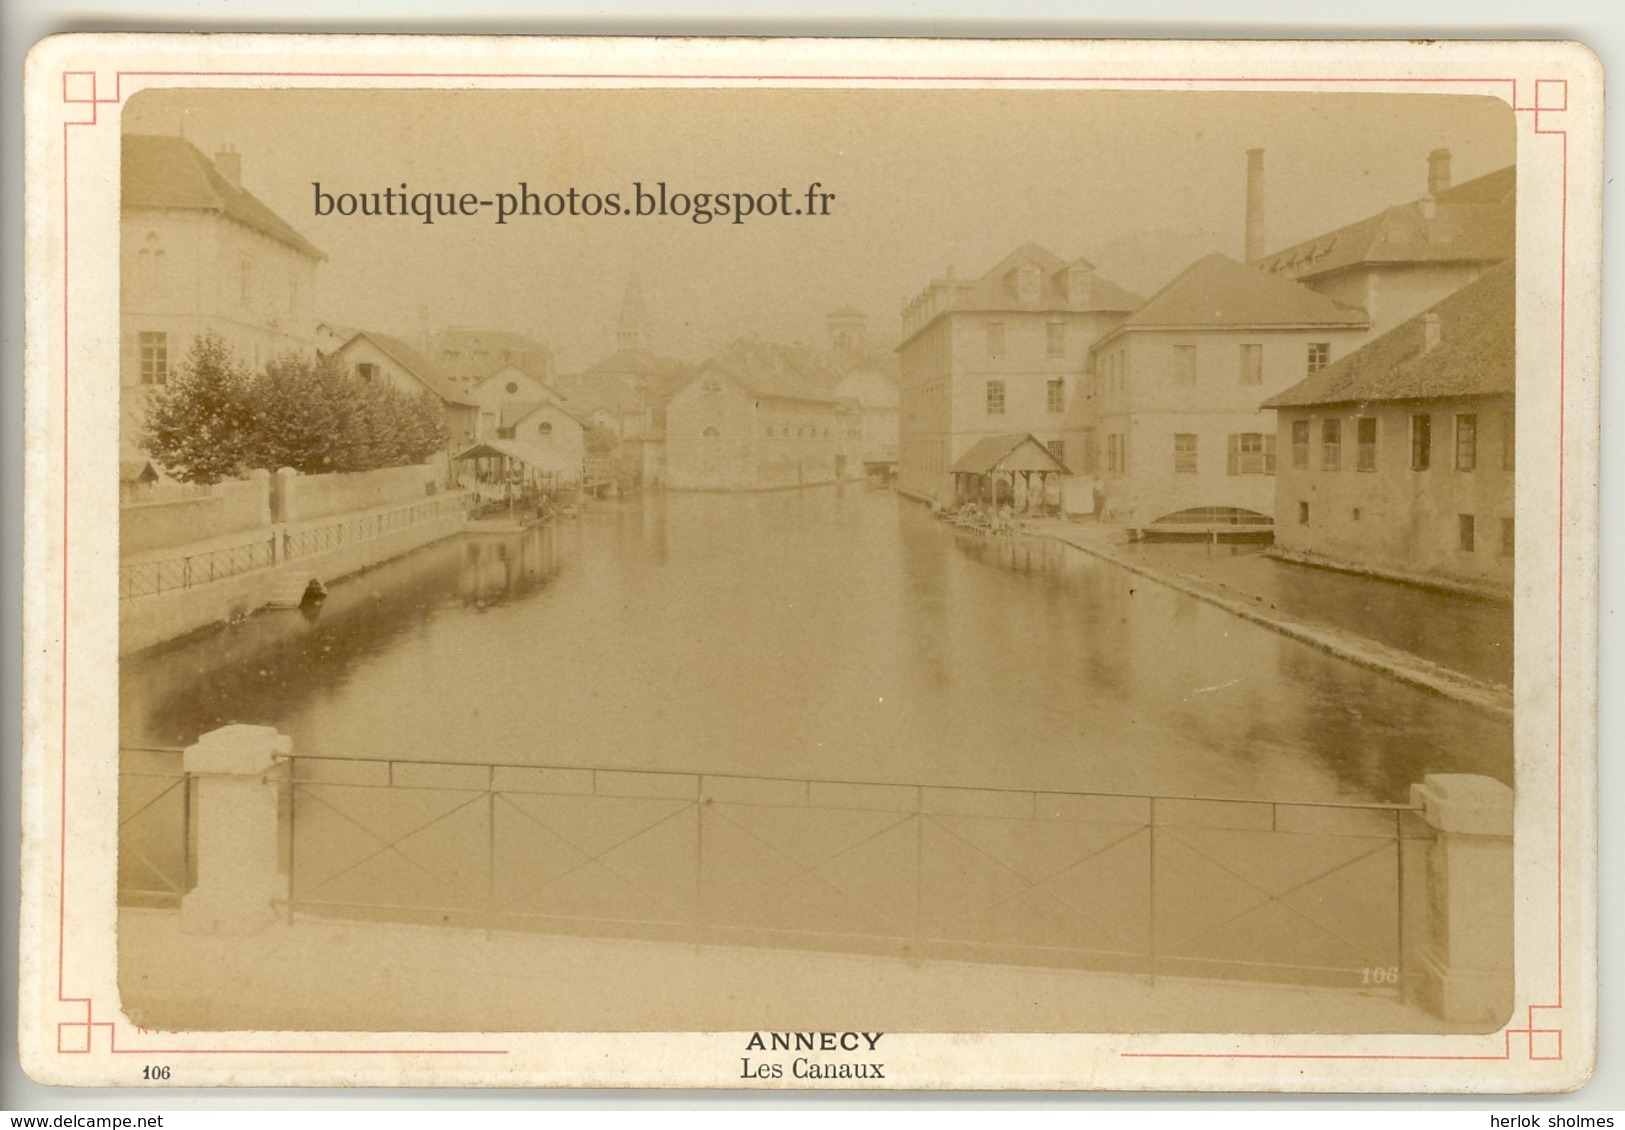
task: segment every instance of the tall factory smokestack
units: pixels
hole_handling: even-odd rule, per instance
[[[1264,223],[1263,219],[1264,203],[1263,151],[1260,147],[1247,150],[1247,175],[1245,229],[1245,260],[1250,263],[1258,261],[1264,254]]]
[[[1428,195],[1437,197],[1451,186],[1451,151],[1446,148],[1438,148],[1430,152],[1428,159]]]

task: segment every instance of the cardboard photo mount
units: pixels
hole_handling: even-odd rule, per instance
[[[1550,42],[1196,42],[414,38],[375,36],[69,35],[34,48],[26,77],[26,499],[21,1051],[30,1076],[54,1084],[114,1086],[276,1085],[1185,1090],[1510,1093],[1572,1090],[1588,1079],[1596,1057],[1596,632],[1602,78],[1599,61],[1581,45]],[[614,1030],[488,1030],[479,1025],[395,1028],[388,1016],[425,1014],[381,1000],[376,1018],[298,1029],[154,1028],[127,1013],[120,962],[131,958],[119,895],[120,755],[118,520],[123,338],[120,156],[125,114],[153,91],[207,96],[267,91],[424,98],[427,92],[734,92],[746,98],[790,91],[816,99],[853,91],[993,98],[1161,93],[1196,100],[1219,94],[1290,100],[1343,95],[1490,99],[1505,105],[1516,140],[1517,519],[1511,828],[1492,797],[1438,777],[1413,800],[1451,847],[1458,895],[1478,867],[1511,867],[1512,1010],[1501,1024],[1472,1032],[1306,1030],[1093,1031],[1086,1015],[1065,1031],[879,1030],[850,1022],[852,1007],[794,1033],[776,1030],[773,984],[754,986],[763,1020],[719,1031],[635,1020],[639,1003],[617,1000]],[[247,930],[240,917],[258,898],[242,856],[213,877],[202,928],[223,961],[272,971],[286,935]],[[263,779],[283,755],[274,740],[217,732],[186,751],[188,774]],[[1439,952],[1466,961],[1477,933],[1443,892],[1431,923]],[[398,134],[377,144],[417,160],[414,119],[403,113]],[[789,983],[815,963],[776,951],[761,960]],[[847,208],[884,195],[887,185],[835,186]],[[1482,839],[1509,836],[1506,861],[1481,863]],[[915,988],[945,984],[912,958],[902,966]],[[194,818],[198,851],[222,826],[200,811]],[[852,983],[905,992],[870,967]],[[741,166],[735,181],[776,180],[778,172]],[[218,990],[222,1008],[249,982],[226,981]],[[517,155],[511,178],[522,180],[535,164]],[[1472,976],[1439,979],[1470,996]],[[658,173],[614,168],[605,180]],[[313,139],[338,119],[308,122]],[[491,137],[522,154],[522,138]],[[431,943],[424,962],[447,958]]]

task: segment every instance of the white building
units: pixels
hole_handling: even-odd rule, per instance
[[[311,354],[316,349],[316,322],[312,310],[317,267],[326,256],[278,214],[241,186],[241,155],[229,149],[210,159],[184,138],[134,134],[123,137],[121,179],[120,293],[121,458],[138,460],[148,392],[165,384],[184,362],[196,337],[217,334],[247,368],[256,371],[271,359],[289,351]]]

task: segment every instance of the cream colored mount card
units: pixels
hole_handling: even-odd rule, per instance
[[[1595,1065],[1596,512],[1602,72],[1584,47],[1560,43],[1169,43],[186,36],[62,36],[35,47],[27,72],[27,462],[21,1051],[37,1080],[95,1086],[281,1085],[1536,1092],[1579,1087]]]

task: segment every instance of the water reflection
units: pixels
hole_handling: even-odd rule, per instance
[[[943,528],[918,507],[882,492],[824,488],[746,496],[672,496],[625,504],[521,535],[456,538],[337,584],[314,620],[279,612],[125,661],[122,678],[123,730],[127,740],[181,744],[229,720],[276,724],[306,753],[645,768],[965,785],[1294,798],[1400,799],[1425,772],[1480,771],[1510,781],[1510,727],[1457,704],[1353,666],[1047,539],[990,539]]]

